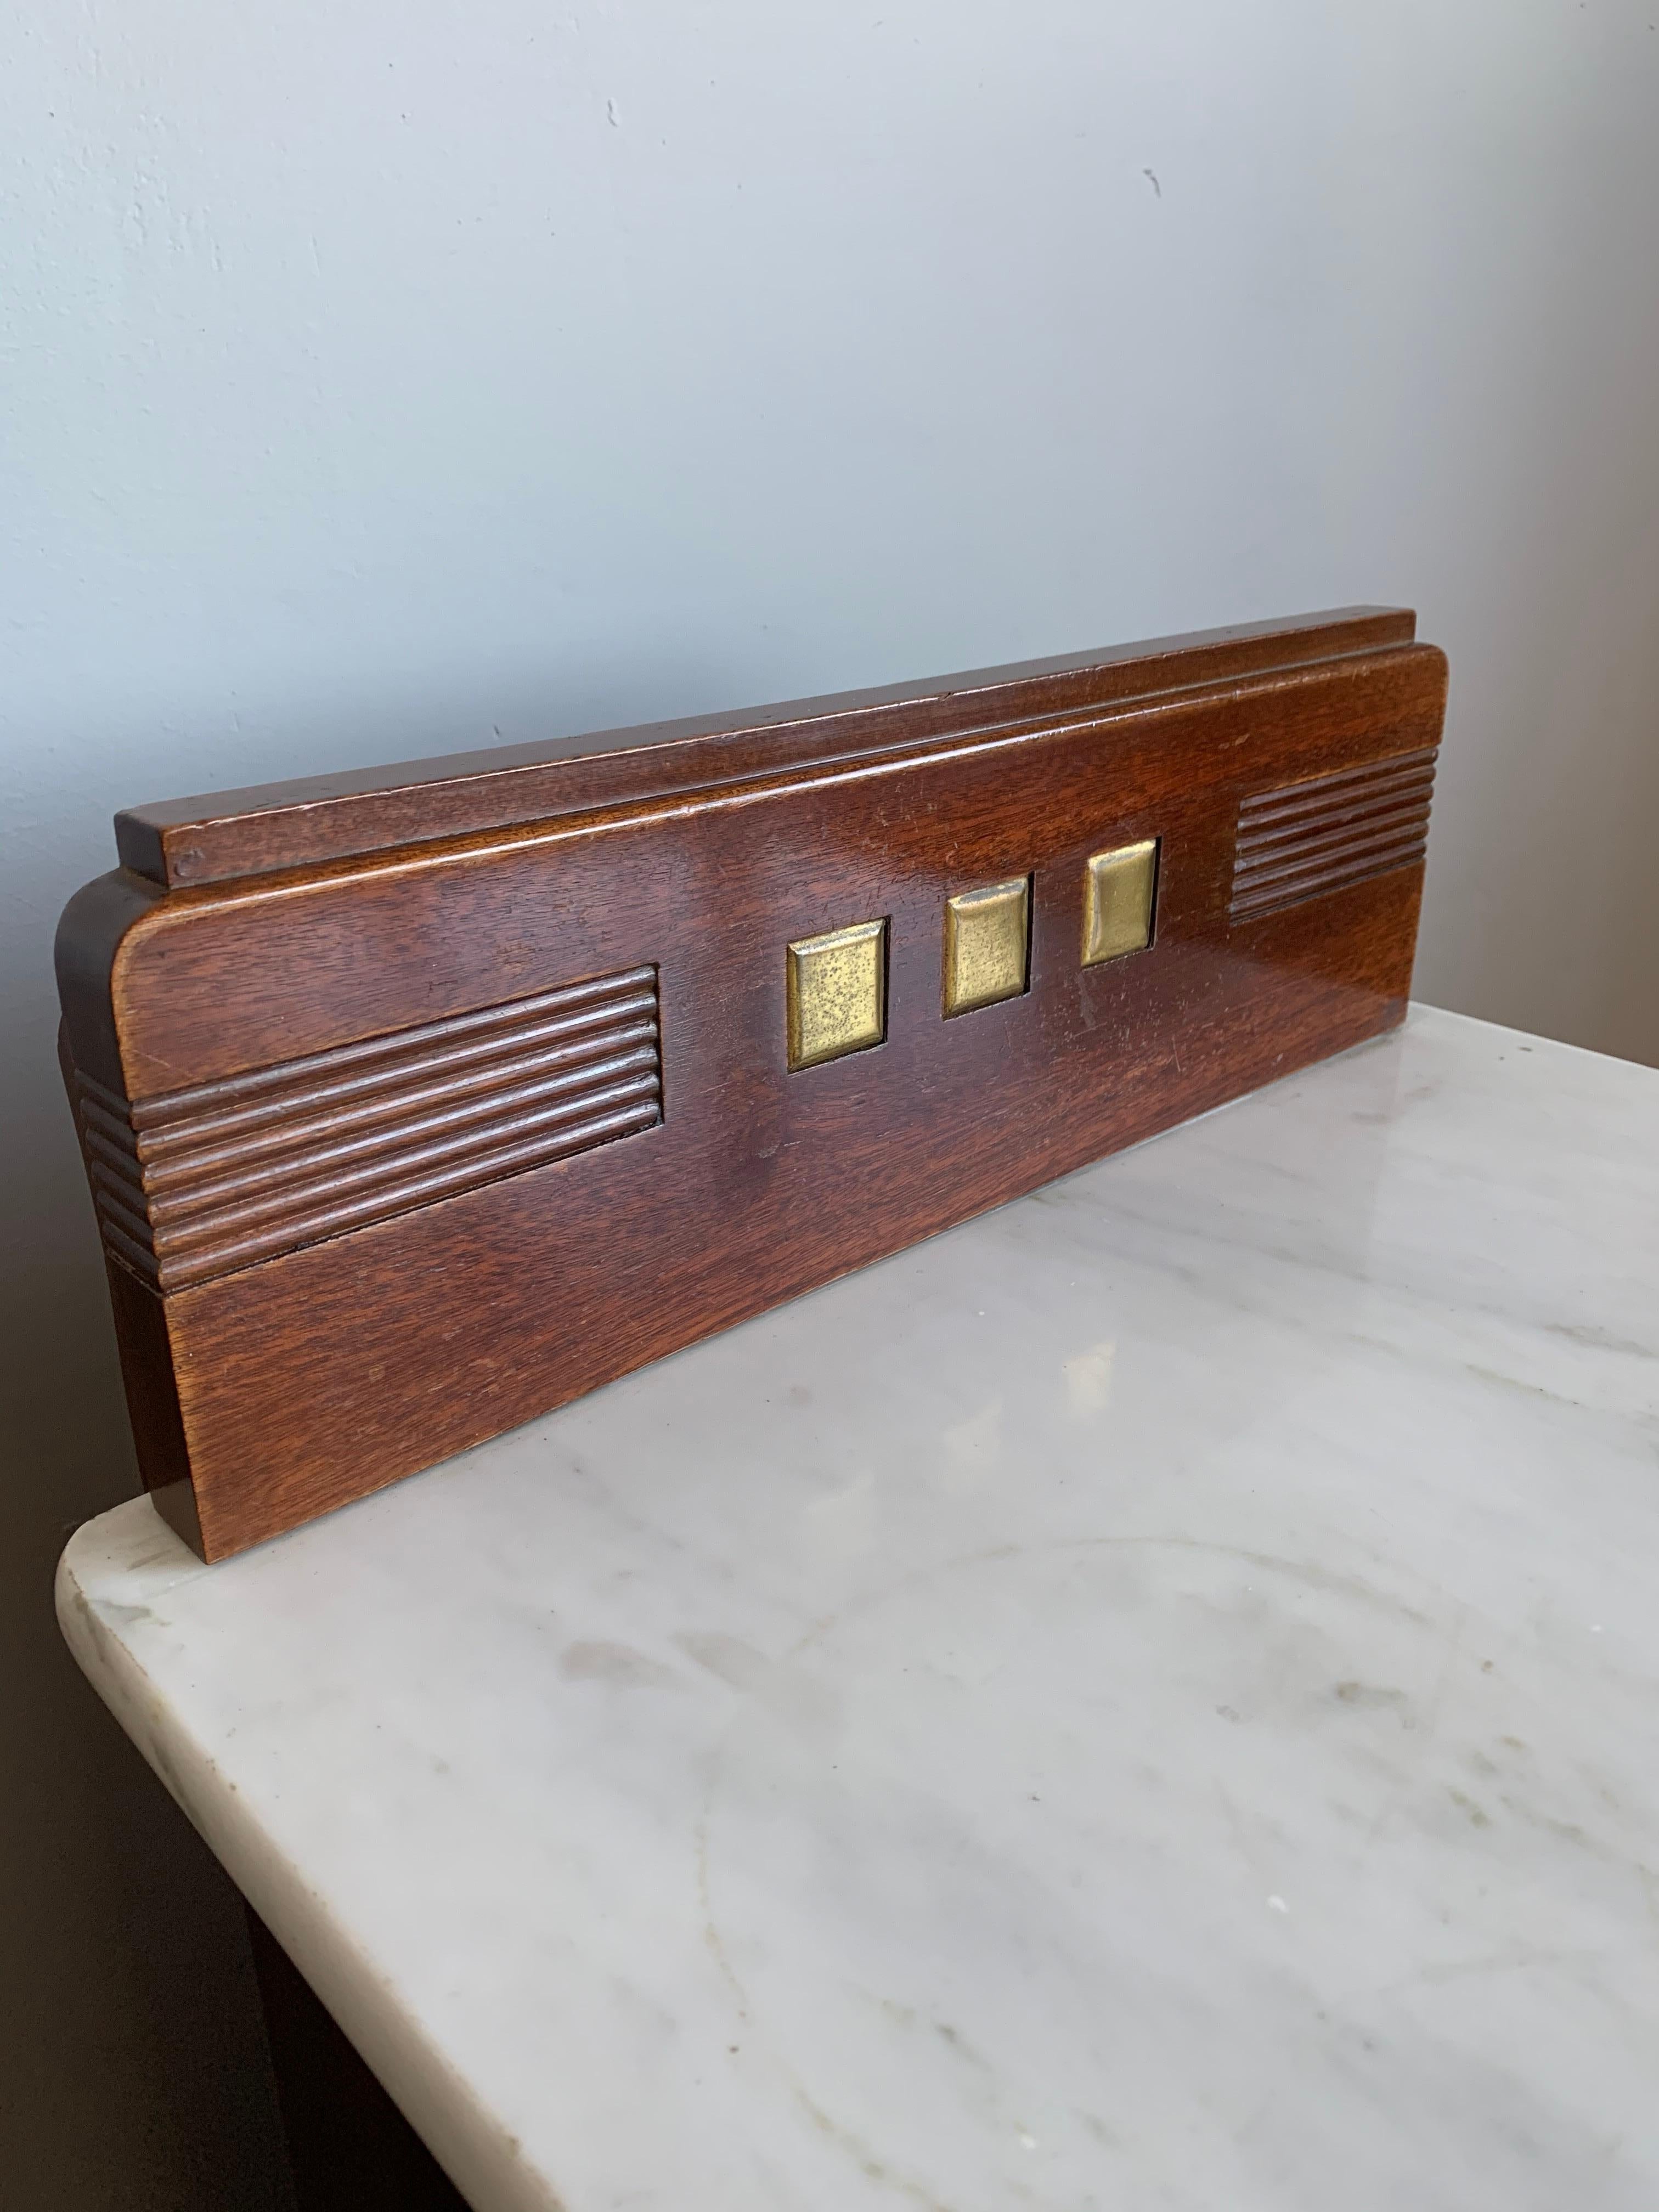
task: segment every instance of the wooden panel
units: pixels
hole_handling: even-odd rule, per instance
[[[343,817],[274,792],[193,820],[225,878],[189,890],[107,878],[70,904],[59,967],[87,1152],[112,1264],[155,1322],[127,1325],[129,1387],[154,1413],[158,1358],[189,1462],[188,1513],[178,1496],[176,1450],[152,1469],[159,1503],[210,1558],[240,1547],[1399,1019],[1409,982],[1445,664],[1398,612],[1349,613],[1244,639],[1010,670],[973,680],[971,726],[940,732],[964,694],[946,685],[821,711],[765,730],[740,716],[715,735],[603,751],[532,769],[487,763],[459,809],[463,831],[340,859],[325,849],[345,819],[377,838],[396,815],[395,793]],[[885,921],[885,1040],[875,1048],[792,1072],[786,1050],[786,946],[847,924]],[[942,1001],[945,909],[952,895],[1030,878],[1030,988],[947,1020]],[[1157,926],[1150,948],[1086,968],[1081,960],[1085,872],[1091,854],[1158,840]],[[573,809],[481,833],[476,820],[543,772],[577,775]],[[411,781],[406,827],[457,782],[452,764]],[[236,875],[230,857],[281,854],[280,873]]]

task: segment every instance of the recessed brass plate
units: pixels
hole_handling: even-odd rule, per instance
[[[1030,878],[1024,878],[949,898],[945,918],[943,1010],[948,1018],[1024,994],[1028,987],[1029,954]]]
[[[1152,839],[1091,856],[1086,863],[1082,959],[1085,965],[1097,964],[1147,947],[1152,939],[1158,840]]]
[[[789,1069],[803,1069],[882,1042],[885,1034],[885,919],[863,922],[788,945],[787,953],[787,1022]]]

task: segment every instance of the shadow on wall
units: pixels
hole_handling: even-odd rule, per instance
[[[56,1560],[71,1529],[138,1489],[94,1218],[56,1060],[57,1002],[50,954],[58,913],[77,885],[114,864],[110,816],[117,805],[181,793],[180,752],[206,764],[198,788],[526,740],[720,703],[718,680],[684,665],[570,684],[568,713],[538,712],[526,690],[484,720],[436,701],[369,718],[321,708],[241,735],[234,761],[170,738],[167,766],[152,775],[141,764],[154,735],[98,746],[80,732],[39,752],[124,765],[77,769],[81,782],[108,784],[71,815],[64,793],[26,850],[14,838],[4,871],[8,935],[0,994],[8,1051],[0,1067],[0,1213],[7,1230],[0,1274],[1,1384],[9,1466],[0,1492],[0,1665],[7,1694],[0,1701],[0,2191],[8,2204],[87,2212],[286,2212],[292,2203],[239,1897],[76,1669],[57,1630],[51,1596]]]

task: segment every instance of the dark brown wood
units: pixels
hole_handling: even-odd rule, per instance
[[[246,1918],[299,2212],[469,2212],[466,2203],[264,1924],[249,1907]]]
[[[1358,606],[1289,622],[1244,625],[957,675],[923,685],[901,684],[745,710],[489,750],[133,808],[116,816],[118,851],[123,866],[169,889],[348,859],[413,843],[507,828],[620,803],[771,778],[787,768],[915,751],[928,742],[1185,687],[1412,641],[1415,617],[1407,611]]]
[[[1446,669],[1406,612],[1356,611],[1048,664],[580,749],[281,789],[124,817],[124,851],[154,871],[104,878],[72,901],[60,933],[59,975],[83,1145],[112,1270],[141,1460],[161,1510],[209,1559],[253,1542],[1400,1019],[1409,983]],[[878,1048],[791,1073],[785,1059],[785,946],[795,939],[885,917],[887,1037]],[[939,1001],[944,903],[953,893],[1026,876],[1032,884],[1029,990],[947,1021]],[[1149,950],[1090,968],[1080,963],[1083,874],[1090,854],[1158,839],[1157,938]]]

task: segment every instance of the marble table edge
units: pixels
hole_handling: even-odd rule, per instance
[[[565,2212],[558,2195],[522,2160],[516,2139],[483,2112],[466,2085],[336,1916],[278,1857],[235,1788],[219,1777],[216,1760],[187,1728],[167,1721],[149,1676],[114,1630],[179,1583],[213,1571],[194,1558],[142,1496],[102,1515],[75,1532],[60,1559],[53,1591],[59,1627],[79,1666],[191,1825],[275,1936],[451,2179],[470,2200],[508,2212]],[[128,1598],[92,1595],[85,1579],[100,1567],[130,1590]]]

